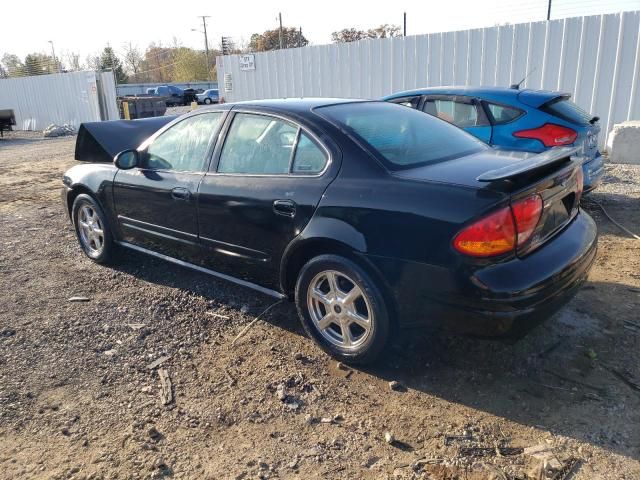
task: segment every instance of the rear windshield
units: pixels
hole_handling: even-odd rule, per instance
[[[316,112],[338,125],[378,158],[391,170],[402,170],[460,157],[488,148],[484,143],[459,128],[425,113],[388,102],[361,102],[335,105],[317,108]]]
[[[541,110],[569,122],[580,125],[587,125],[593,116],[581,108],[576,104],[566,98],[562,97],[545,104],[541,109]]]

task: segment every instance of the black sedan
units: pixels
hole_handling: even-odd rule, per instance
[[[121,149],[114,162],[77,165],[65,173],[63,197],[84,253],[98,263],[111,261],[117,248],[124,247],[202,271],[279,298],[294,299],[305,331],[328,353],[346,362],[365,363],[379,356],[397,327],[426,326],[485,336],[518,336],[562,306],[586,278],[596,253],[596,228],[592,219],[579,207],[583,174],[570,149],[554,149],[541,154],[525,156],[495,151],[469,134],[441,120],[398,105],[382,102],[327,99],[253,101],[201,109],[174,119],[93,124],[78,139],[76,158],[100,160]]]

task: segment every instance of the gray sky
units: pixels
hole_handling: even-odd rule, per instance
[[[2,34],[0,57],[5,53],[15,53],[21,57],[34,51],[50,53],[51,47],[48,41],[53,40],[57,55],[64,59],[67,52],[79,52],[83,61],[88,54],[97,53],[108,43],[120,54],[123,50],[123,45],[130,42],[143,50],[152,41],[171,46],[175,37],[181,45],[197,48],[203,48],[202,22],[196,15],[210,15],[208,22],[209,44],[217,47],[222,35],[248,40],[252,33],[277,28],[277,13],[282,12],[284,26],[302,27],[303,33],[313,44],[330,43],[331,32],[347,27],[367,29],[385,23],[402,24],[402,12],[408,12],[408,35],[546,19],[547,0],[423,0],[369,1],[327,0],[316,2],[300,0],[248,1],[220,1],[108,0],[104,1],[60,0],[2,1],[0,9],[0,30]],[[552,18],[584,15],[640,9],[640,0],[552,0]]]

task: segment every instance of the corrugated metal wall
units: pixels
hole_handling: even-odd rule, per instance
[[[223,93],[227,101],[304,96],[377,98],[398,91],[420,87],[447,85],[508,85],[518,82],[529,73],[524,88],[568,91],[582,107],[601,117],[602,132],[600,143],[604,143],[606,134],[615,123],[631,119],[640,119],[640,10],[624,13],[535,22],[478,29],[290,49],[255,54],[255,70],[240,71],[238,55],[218,57],[218,76],[233,87]]]
[[[91,71],[77,72],[4,79],[0,79],[0,109],[13,109],[16,117],[16,130],[42,130],[50,124],[68,124],[78,128],[81,122],[117,119],[118,115],[115,93],[115,83],[111,72],[98,73]],[[103,95],[104,107],[101,115],[99,95]],[[100,89],[98,88],[97,75],[100,76]]]

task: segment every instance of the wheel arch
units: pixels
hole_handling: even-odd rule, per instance
[[[324,254],[332,254],[342,256],[355,263],[366,271],[376,283],[385,299],[391,315],[395,319],[397,308],[392,291],[381,272],[368,260],[363,251],[344,241],[331,238],[321,236],[301,239],[289,245],[281,261],[280,277],[281,289],[289,299],[293,298],[296,283],[299,273],[305,264],[311,259]]]

